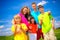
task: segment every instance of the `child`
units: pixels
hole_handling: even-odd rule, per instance
[[[38,27],[33,17],[30,18],[29,30],[29,40],[37,40],[37,29]]]
[[[44,9],[42,5],[39,5],[39,10],[41,13],[38,17],[39,22],[42,27],[42,31],[44,35],[44,40],[56,40],[53,29],[54,28],[53,25],[54,25],[53,22],[51,24],[51,19],[53,19],[50,13],[51,12],[44,12]]]
[[[26,36],[27,26],[25,24],[21,23],[21,17],[19,15],[15,15],[14,18],[14,23],[16,24],[12,25],[12,28],[11,29],[14,34],[14,40],[27,40],[27,34]]]

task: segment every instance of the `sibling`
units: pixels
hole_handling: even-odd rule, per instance
[[[29,19],[27,19],[31,16],[30,11],[30,9],[26,6],[24,6],[21,10],[19,14],[21,17],[22,23],[25,23],[27,26],[28,28],[28,23]],[[12,24],[14,24],[14,18],[12,21]]]
[[[53,18],[50,13],[51,12],[44,12],[44,7],[41,5],[39,5],[39,10],[41,13],[38,17],[39,22],[42,27],[42,31],[44,35],[44,40],[56,40],[53,29],[54,28],[54,24],[52,22],[51,24],[51,19],[53,19]]]
[[[33,17],[30,18],[29,30],[29,40],[37,40],[37,34],[38,26],[35,21]]]
[[[20,15],[15,15],[14,18],[14,23],[16,24],[12,25],[12,28],[11,29],[14,34],[14,40],[27,40],[27,34],[26,36],[27,26],[25,24],[21,23],[21,19]]]
[[[31,15],[30,14],[30,9],[26,6],[24,6],[21,10],[21,11],[19,15],[21,16],[22,22],[26,24],[28,27],[28,19]]]

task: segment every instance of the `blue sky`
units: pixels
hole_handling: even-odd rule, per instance
[[[6,35],[3,33],[7,33],[6,36],[7,34],[10,35],[11,33],[10,28],[12,24],[11,25],[11,20],[12,20],[14,15],[18,14],[23,6],[27,6],[31,9],[29,10],[32,10],[31,4],[32,2],[36,2],[37,5],[39,3],[43,1],[47,2],[43,4],[45,5],[43,5],[45,10],[46,11],[50,10],[51,12],[51,13],[56,21],[55,22],[55,26],[58,27],[60,26],[59,23],[60,25],[60,0],[0,0],[0,33],[1,31],[0,35]]]

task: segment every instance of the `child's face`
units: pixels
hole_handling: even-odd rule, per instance
[[[34,23],[34,19],[31,19],[31,22]]]
[[[25,15],[28,11],[28,9],[26,8],[25,9],[24,7],[23,12]]]
[[[44,12],[44,8],[39,8],[39,10],[41,13]]]
[[[15,20],[16,23],[20,23],[21,22],[21,18],[20,17],[16,17]]]

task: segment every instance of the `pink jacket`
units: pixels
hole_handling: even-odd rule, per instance
[[[28,21],[27,20],[22,13],[18,14],[21,16],[22,23],[25,23],[28,27]]]

